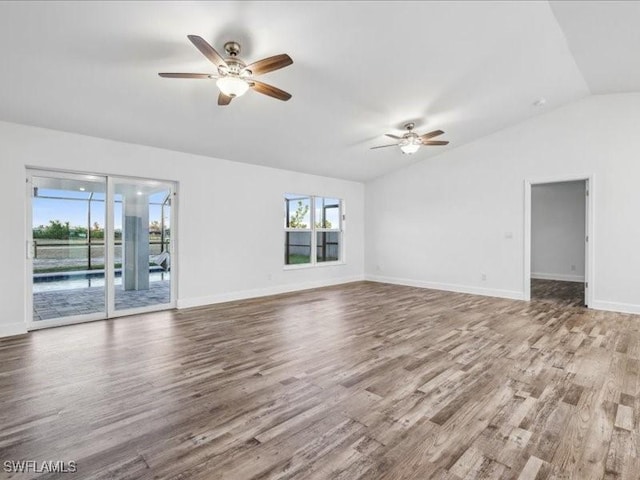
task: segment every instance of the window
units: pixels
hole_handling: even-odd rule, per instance
[[[289,194],[285,194],[285,265],[294,265],[298,264],[313,265],[324,263],[342,261],[342,201],[336,198]]]
[[[314,197],[315,209],[315,213],[314,217],[316,236],[316,261],[321,262],[340,261],[341,213],[341,200],[333,198]]]

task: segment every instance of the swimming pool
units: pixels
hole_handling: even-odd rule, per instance
[[[94,287],[105,287],[105,277],[103,269],[94,271],[65,272],[57,273],[33,274],[33,293],[62,290],[82,289]],[[166,272],[160,269],[150,269],[149,278],[150,282],[165,281],[170,279],[170,272]],[[122,285],[122,277],[121,270],[117,269],[115,273],[114,285]]]

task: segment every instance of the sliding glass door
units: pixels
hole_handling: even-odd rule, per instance
[[[65,319],[84,320],[103,318],[106,314],[105,263],[105,202],[107,186],[106,177],[40,172],[32,175],[30,180],[31,214],[27,251],[32,279],[32,314],[34,323]]]
[[[114,307],[116,312],[142,310],[170,304],[172,300],[171,270],[172,258],[171,226],[173,189],[171,184],[151,181],[112,178],[113,230],[113,277]]]
[[[28,170],[27,182],[30,205],[27,222],[27,263],[30,291],[28,301],[31,319],[28,323],[30,329],[101,319],[141,312],[175,307],[175,286],[171,276],[176,267],[173,253],[175,188],[174,183],[96,175]]]

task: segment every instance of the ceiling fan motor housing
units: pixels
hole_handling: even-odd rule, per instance
[[[251,73],[246,70],[246,65],[243,61],[236,57],[229,57],[224,60],[229,68],[219,68],[221,74],[226,75],[230,74],[232,75],[239,76],[244,72]]]
[[[234,41],[229,41],[224,44],[224,48],[228,55],[234,57],[239,55],[241,50],[241,47],[239,43]]]

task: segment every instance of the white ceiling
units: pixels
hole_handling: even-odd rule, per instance
[[[608,36],[609,29],[632,30],[625,35],[638,39],[638,6],[607,8],[608,2],[550,6],[547,2],[363,2],[4,2],[0,3],[0,57],[4,62],[0,81],[0,119],[146,145],[305,172],[364,181],[470,141],[589,94],[588,84],[597,92],[618,88],[613,79],[618,63],[636,75],[619,88],[626,90],[640,88],[637,63],[628,68],[638,50],[621,48],[606,64],[614,73],[601,72],[596,62],[609,41],[625,39],[624,33]],[[240,40],[246,62],[285,52],[293,58],[294,65],[262,76],[262,80],[293,93],[293,98],[285,103],[250,91],[227,107],[216,106],[216,85],[210,81],[161,79],[158,71],[213,72],[212,67],[185,37],[189,34],[201,35],[220,51],[225,40]],[[424,148],[410,157],[393,148],[369,151],[369,147],[389,143],[382,134],[398,131],[405,121],[416,121],[418,133],[440,128],[450,146]],[[548,100],[545,108],[532,107],[533,102],[542,96]],[[593,25],[592,14],[606,19],[606,25]]]
[[[627,0],[619,1],[555,1],[551,3],[553,11],[563,29],[570,48],[591,92],[597,94],[632,92],[640,90],[640,63],[639,59],[640,45],[640,2]]]

